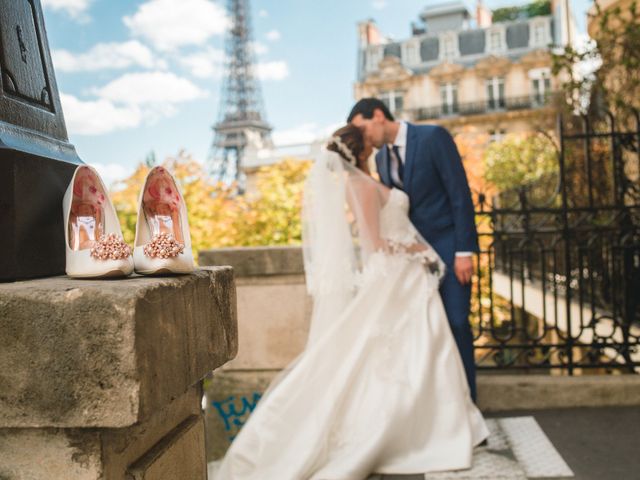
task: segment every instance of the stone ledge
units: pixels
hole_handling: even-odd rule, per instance
[[[640,375],[626,374],[622,375],[551,376],[539,375],[478,375],[478,391],[479,407],[485,412],[496,411],[550,409],[561,408],[586,407],[640,406]]]
[[[232,269],[226,266],[198,270],[190,275],[167,277],[147,277],[135,276],[119,280],[74,280],[65,276],[0,285],[0,380],[0,428],[65,427],[127,427],[150,417],[152,413],[180,396],[209,372],[234,357],[237,352],[237,330],[235,288]]]
[[[236,277],[287,275],[300,275],[304,274],[302,250],[300,246],[284,246],[282,247],[253,247],[231,248],[204,250],[199,252],[199,264],[204,265],[232,265]]]

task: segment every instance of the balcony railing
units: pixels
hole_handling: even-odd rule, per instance
[[[406,110],[415,121],[461,116],[486,114],[499,112],[523,110],[541,108],[550,104],[553,94],[550,93],[545,95],[536,95],[513,97],[507,97],[499,99],[492,99],[479,102],[458,103],[446,104],[430,107]]]

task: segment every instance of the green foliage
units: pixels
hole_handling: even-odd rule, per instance
[[[500,191],[510,190],[520,186],[530,184],[558,170],[556,149],[549,139],[541,135],[532,134],[526,135],[519,135],[511,134],[499,142],[492,143],[484,153],[485,173],[485,179]]]
[[[524,7],[528,18],[531,18],[537,16],[542,16],[551,15],[551,2],[548,0],[537,0],[529,4]]]
[[[551,2],[548,0],[535,0],[535,1],[524,6],[504,7],[493,10],[492,15],[493,22],[501,22],[514,21],[520,18],[529,18],[537,16],[550,15],[551,13]]]
[[[513,21],[518,19],[521,11],[521,7],[504,7],[493,10],[492,21],[495,23],[502,22]]]
[[[237,229],[237,235],[234,241],[235,245],[243,246],[270,245],[284,245],[300,243],[302,234],[301,217],[301,207],[304,182],[311,162],[290,159],[275,165],[261,168],[257,174],[257,193],[246,198],[242,217],[238,218]]]
[[[298,244],[301,240],[301,223],[300,214],[304,181],[311,162],[290,159],[274,165],[261,168],[256,174],[256,192],[241,196],[236,195],[234,186],[228,186],[221,183],[215,184],[210,181],[203,166],[183,151],[174,158],[168,158],[161,164],[171,171],[179,184],[187,206],[190,230],[194,251],[218,247]],[[117,209],[125,240],[132,245],[134,240],[138,196],[149,168],[148,162],[141,162],[131,176],[116,184],[112,193],[113,203]]]
[[[571,111],[584,113],[601,105],[606,105],[621,117],[627,116],[631,118],[633,108],[640,108],[640,17],[636,0],[625,9],[617,7],[602,11],[596,1],[596,17],[592,42],[585,48],[578,50],[570,46],[565,47],[561,52],[553,55],[553,73],[561,78],[567,106]],[[595,72],[585,75],[580,67],[589,64],[599,64]]]

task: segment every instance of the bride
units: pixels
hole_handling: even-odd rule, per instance
[[[305,188],[303,211],[303,235],[305,270],[308,290],[315,302],[306,350],[272,383],[223,459],[215,478],[219,480],[363,480],[373,473],[411,474],[471,468],[473,447],[488,437],[488,430],[469,393],[463,366],[437,289],[444,271],[445,265],[408,219],[408,197],[402,190],[387,188],[370,177],[367,162],[371,151],[358,128],[348,125],[336,131],[322,156],[311,169]]]

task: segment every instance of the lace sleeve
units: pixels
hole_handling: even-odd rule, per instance
[[[391,254],[403,256],[413,261],[419,261],[426,267],[427,271],[440,277],[444,275],[445,267],[444,263],[433,248],[421,235],[412,223],[409,217],[409,197],[403,192],[393,188],[390,192],[388,201],[391,208],[384,208],[381,212],[382,217],[381,226],[381,234],[387,245],[387,251]]]
[[[401,236],[392,235],[387,241],[390,253],[396,255],[402,255],[414,261],[420,261],[428,272],[438,276],[441,280],[445,272],[445,264],[437,253],[422,237],[409,220],[406,226],[405,233]]]

